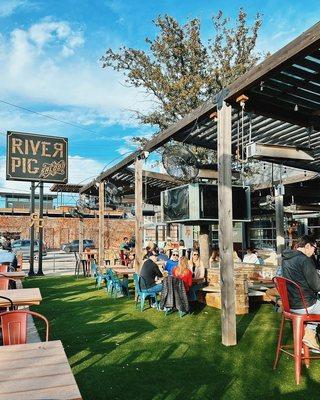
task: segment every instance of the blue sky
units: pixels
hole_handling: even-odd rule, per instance
[[[263,25],[258,44],[258,50],[274,52],[315,23],[320,13],[320,2],[316,0],[303,1],[275,0],[256,1],[188,0],[134,1],[127,0],[0,0],[0,132],[15,130],[69,137],[70,173],[70,182],[75,183],[92,178],[104,168],[120,160],[125,153],[134,150],[129,139],[137,135],[151,135],[152,128],[138,126],[129,109],[145,110],[152,106],[141,90],[124,87],[121,76],[111,70],[102,70],[99,59],[109,47],[116,49],[122,45],[144,49],[146,36],[153,38],[157,33],[151,21],[158,15],[168,13],[183,23],[189,18],[198,17],[202,20],[202,36],[204,41],[213,34],[210,17],[221,9],[227,15],[234,17],[242,5],[252,19],[257,11],[263,13]],[[5,157],[5,136],[0,134],[0,187],[27,189],[27,184],[5,181],[4,161]],[[1,100],[34,110],[83,127],[88,131],[65,125],[2,103]]]

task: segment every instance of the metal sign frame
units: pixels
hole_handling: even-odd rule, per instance
[[[68,183],[68,138],[14,131],[7,131],[6,173],[6,180],[37,182],[64,183]]]

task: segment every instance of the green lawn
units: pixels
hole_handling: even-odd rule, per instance
[[[304,370],[301,386],[295,386],[293,361],[283,354],[276,372],[272,369],[279,317],[267,303],[248,315],[238,318],[238,346],[226,348],[220,344],[220,311],[207,307],[192,314],[181,318],[175,313],[166,317],[163,313],[154,309],[149,309],[143,312],[136,311],[132,300],[122,298],[110,299],[104,290],[95,290],[93,282],[90,278],[59,277],[49,278],[45,277],[27,280],[23,287],[40,287],[43,298],[42,305],[32,308],[48,317],[51,324],[51,339],[61,339],[84,400],[113,399],[134,400],[213,399],[319,399],[320,361],[313,361],[308,372]]]

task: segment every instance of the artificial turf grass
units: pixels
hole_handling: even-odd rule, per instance
[[[154,309],[148,309],[142,313],[135,309],[133,300],[125,298],[111,299],[103,289],[95,290],[93,279],[68,277],[37,278],[28,280],[24,283],[24,287],[40,287],[43,298],[42,304],[32,308],[48,317],[51,327],[51,340],[61,339],[84,400],[99,399],[151,399],[155,400],[194,399],[319,399],[320,364],[314,360],[309,370],[303,369],[302,383],[296,387],[294,380],[294,368],[293,361],[283,353],[277,370],[273,372],[272,367],[279,323],[279,315],[274,312],[271,305],[265,304],[248,315],[236,318],[239,342],[237,346],[228,348],[221,345],[220,328],[220,311],[207,307],[180,319],[177,313],[167,316]]]

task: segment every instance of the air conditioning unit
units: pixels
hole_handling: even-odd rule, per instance
[[[161,197],[162,217],[163,221],[182,223],[186,225],[198,225],[218,222],[218,187],[216,184],[198,183],[192,183],[173,188],[165,191],[161,193]],[[233,221],[250,221],[251,217],[251,210],[250,201],[251,199],[249,187],[236,186],[232,186],[233,208]]]

